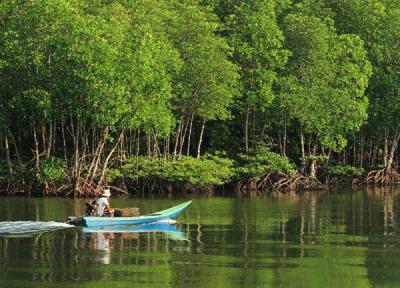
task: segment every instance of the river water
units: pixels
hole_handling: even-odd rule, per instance
[[[68,216],[84,212],[83,200],[51,198],[0,198],[0,287],[182,287],[399,287],[400,279],[399,191],[388,189],[369,189],[365,190],[337,190],[324,193],[309,192],[296,195],[272,195],[261,199],[205,198],[195,199],[183,214],[177,218],[178,223],[162,223],[140,227],[130,226],[108,230],[73,228],[63,224],[57,226],[57,222],[64,222]],[[112,207],[140,207],[143,213],[155,212],[182,202],[187,199],[112,199]]]

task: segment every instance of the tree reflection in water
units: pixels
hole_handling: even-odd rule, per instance
[[[110,264],[111,260],[111,254],[112,250],[125,251],[136,251],[143,250],[152,251],[157,251],[158,241],[161,240],[165,240],[165,247],[168,253],[169,247],[169,240],[188,242],[188,233],[180,230],[177,225],[174,225],[166,223],[149,223],[151,224],[139,225],[126,225],[90,228],[86,227],[82,228],[82,232],[86,237],[89,243],[88,248],[97,252],[95,256],[99,263],[106,264]],[[176,246],[174,251],[178,251]]]
[[[26,238],[0,238],[0,287],[25,287],[20,283],[28,283],[30,288],[47,286],[42,282],[51,282],[59,287],[76,287],[67,281],[77,281],[85,287],[96,287],[100,285],[113,285],[120,287],[130,287],[132,283],[141,283],[145,287],[204,287],[204,283],[212,287],[293,287],[294,282],[297,287],[397,287],[400,280],[400,274],[396,272],[400,264],[400,244],[398,240],[399,228],[400,195],[396,189],[376,189],[354,191],[338,190],[327,193],[277,194],[269,198],[247,199],[217,198],[196,200],[191,207],[179,219],[184,225],[114,227],[65,229]],[[39,220],[54,219],[50,216]],[[149,211],[160,207],[148,207]]]

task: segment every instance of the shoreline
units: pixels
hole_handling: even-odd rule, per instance
[[[340,188],[354,190],[360,188],[364,189],[373,188],[398,187],[398,183],[390,184],[368,184],[359,177],[342,177],[321,182],[320,180],[315,179],[318,183],[318,188],[314,188],[294,190],[283,189],[281,190],[273,189],[273,186],[266,187],[265,189],[251,189],[251,187],[243,188],[241,190],[237,189],[237,183],[230,183],[220,186],[207,187],[201,186],[189,185],[190,189],[186,190],[169,188],[169,191],[156,191],[145,190],[141,191],[127,190],[123,190],[123,187],[108,186],[111,190],[114,197],[123,197],[141,199],[154,198],[163,199],[207,197],[222,197],[245,198],[261,197],[276,193],[285,194],[300,194],[306,192],[318,192],[323,193],[331,189]],[[68,198],[73,199],[97,197],[99,194],[88,193],[88,194],[83,193],[78,194],[73,191],[66,192],[64,191],[43,191],[39,190],[33,191],[10,191],[0,190],[0,197],[43,198]],[[167,184],[171,187],[178,186],[182,187],[182,183],[177,182]]]

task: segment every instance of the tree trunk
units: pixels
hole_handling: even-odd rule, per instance
[[[314,178],[316,178],[316,161],[314,160],[312,160],[310,166],[310,176]]]
[[[364,148],[365,142],[365,138],[363,134],[361,137],[361,140],[360,147],[359,156],[360,154],[358,163],[360,168],[362,168],[364,164],[364,155],[365,151]]]
[[[41,126],[41,130],[42,146],[42,151],[43,155],[47,158],[46,149],[47,149],[46,142],[46,129],[44,125]]]
[[[342,156],[343,165],[347,165],[347,158],[346,149],[343,149]]]
[[[175,134],[176,138],[174,149],[173,156],[173,160],[175,160],[177,156],[179,140],[180,138],[181,129],[182,129],[183,116],[181,116],[179,122],[178,120],[178,125],[176,135]]]
[[[317,146],[315,145],[313,148],[312,154],[313,158],[310,165],[310,176],[314,178],[316,178],[317,170],[317,163],[315,159],[314,158],[316,154],[316,150]]]
[[[384,163],[384,167],[388,167],[387,163],[388,161],[388,129],[389,128],[385,127],[384,132],[384,153],[383,157]]]
[[[97,193],[100,189],[104,180],[106,170],[108,166],[108,164],[111,158],[118,146],[122,138],[124,131],[125,130],[122,130],[114,146],[109,153],[106,158],[102,169],[100,178],[97,185],[96,191]]]
[[[68,162],[67,155],[66,140],[65,135],[64,118],[62,117],[61,127],[62,137],[63,145],[63,149],[64,159],[67,164]]]
[[[19,166],[22,166],[21,158],[20,155],[17,143],[16,144],[16,140],[12,132],[10,131],[7,132],[11,135],[11,139],[13,144],[17,159]]]
[[[332,149],[330,148],[329,147],[327,158],[328,156],[328,160],[326,162],[325,166],[326,168],[329,164],[331,157],[332,153]]]
[[[191,139],[192,130],[193,120],[194,117],[192,113],[190,121],[189,132],[187,144],[187,148],[186,155],[189,156],[190,149]]]
[[[34,143],[35,149],[34,153],[35,165],[35,171],[36,180],[38,180],[40,176],[40,166],[39,149],[39,145],[37,137],[36,127],[37,126],[33,125],[33,131]]]
[[[284,128],[283,142],[282,147],[283,145],[283,156],[286,157],[286,150],[287,134],[287,127],[285,123]]]
[[[85,183],[88,183],[89,187],[91,185],[98,169],[99,164],[106,140],[108,133],[109,129],[107,126],[103,131],[102,136],[99,141],[96,151],[91,163],[85,179]]]
[[[256,110],[254,106],[253,105],[252,114],[253,112],[252,123],[252,136],[253,142],[256,138]]]
[[[356,164],[356,160],[357,156],[356,149],[357,151],[356,146],[356,137],[354,132],[353,137],[353,162],[352,160],[353,164],[352,164],[355,168]]]
[[[53,132],[52,136],[53,134],[52,147],[52,151],[55,151],[57,135],[56,132],[57,134],[57,124],[56,120],[54,120],[53,126],[53,130],[52,134]]]
[[[146,136],[147,150],[147,154],[149,158],[152,158],[151,147],[151,141],[150,134],[147,134]]]
[[[83,125],[81,136],[81,142],[83,147],[82,156],[84,157],[81,157],[83,163],[86,163],[86,159],[87,159],[86,155],[91,153],[91,151],[89,143],[89,135],[91,130],[90,126],[89,129],[86,129],[85,125]]]
[[[132,130],[133,131],[131,127],[129,130],[129,136],[127,132],[126,134],[127,139],[126,140],[127,142],[126,146],[127,145],[125,149],[126,149],[127,157],[130,157],[132,155],[133,147],[133,143],[135,143],[136,135],[136,128],[135,130],[132,134]]]
[[[170,148],[170,135],[168,134],[166,138],[166,143],[164,149],[165,157],[166,159],[169,158]]]
[[[186,122],[183,126],[182,132],[181,135],[179,151],[179,158],[182,154],[183,146],[184,146],[185,140],[187,134],[190,121],[190,117],[188,117]]]
[[[301,173],[304,173],[305,171],[306,164],[305,157],[305,149],[304,144],[305,146],[304,139],[303,128],[301,125],[300,130],[300,135],[301,153]]]
[[[372,167],[372,161],[374,150],[373,142],[371,140],[370,143],[369,148],[367,148],[368,151],[366,153],[366,157],[365,161],[367,162],[366,165],[369,165],[367,166]]]
[[[279,144],[278,142],[280,154],[283,156],[283,152],[282,141],[281,132],[279,128],[278,131],[278,140]]]
[[[47,143],[46,152],[46,158],[49,158],[51,153],[51,149],[53,144],[53,127],[52,122],[49,126],[49,131],[48,133],[49,135]]]
[[[400,133],[397,129],[394,134],[394,136],[392,146],[390,152],[389,159],[388,157],[387,165],[385,168],[386,171],[389,172],[392,170],[392,166],[395,152],[397,148],[400,137]]]
[[[157,132],[153,129],[152,128],[153,145],[153,156],[158,157],[162,156],[161,155],[161,153],[158,142],[158,137]]]
[[[138,157],[140,153],[140,130],[139,128],[137,132],[136,143],[136,150],[135,154],[137,158]]]
[[[372,148],[372,152],[371,167],[375,168],[376,165],[375,165],[378,152],[378,148],[379,149],[377,145],[373,145],[375,146]]]
[[[246,114],[245,127],[245,149],[247,154],[249,150],[249,141],[248,136],[249,132],[248,134],[249,126],[249,106],[247,106]]]
[[[75,185],[75,190],[78,191],[79,191],[80,178],[81,174],[81,164],[79,152],[79,146],[80,140],[79,138],[81,133],[80,128],[80,123],[78,119],[77,121],[77,130],[75,136],[75,174],[76,178]]]
[[[200,134],[197,150],[197,159],[201,158],[200,157],[201,145],[202,143],[204,130],[206,121],[204,119],[203,121]]]
[[[9,188],[11,183],[12,186],[14,183],[14,176],[13,169],[10,156],[10,152],[8,138],[8,130],[9,129],[5,128],[4,135],[4,141],[6,157],[7,164],[8,168],[9,176],[9,186],[8,184]]]
[[[129,147],[129,138],[128,133],[123,132],[122,138],[120,142],[120,154],[119,152],[120,157],[120,161],[122,164],[125,160],[126,159]]]

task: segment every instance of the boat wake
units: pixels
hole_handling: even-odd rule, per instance
[[[47,222],[35,221],[7,221],[5,222],[0,222],[0,236],[19,236],[33,234],[41,232],[46,232],[61,229],[70,228],[75,226],[68,224],[60,222],[51,221]]]

